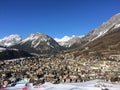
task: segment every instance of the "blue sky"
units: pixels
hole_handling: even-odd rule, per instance
[[[68,36],[77,35],[77,36],[86,34],[95,28],[96,28],[104,22],[106,21],[112,16],[118,13],[120,13],[120,0],[0,0],[0,38],[13,34],[18,34],[22,36],[24,38],[28,36],[29,34],[37,32],[43,33],[47,34],[52,37],[55,38],[55,37],[60,38],[66,35]]]

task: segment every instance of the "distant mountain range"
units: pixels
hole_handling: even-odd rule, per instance
[[[120,13],[118,14],[117,14],[109,19],[108,21],[104,23],[100,26],[89,33],[82,38],[81,37],[81,42],[83,42],[85,43],[81,45],[75,49],[68,53],[74,53],[74,55],[76,54],[77,56],[82,55],[84,55],[88,57],[90,55],[101,56],[99,57],[103,56],[107,57],[114,56],[118,58],[119,58],[120,52],[120,48],[119,50],[120,44]]]
[[[70,36],[64,36],[64,37],[60,39],[58,38],[54,38],[56,42],[60,43],[58,44],[64,47],[69,48],[75,45],[75,44],[79,44],[81,42],[81,38],[85,36],[84,35],[78,36],[72,35],[74,36],[68,37]]]
[[[77,48],[74,50],[78,49],[83,50],[86,46],[91,52],[94,51],[99,50],[99,51],[103,49],[104,50],[113,50],[117,48],[120,44],[119,35],[120,37],[119,31],[120,33],[120,13],[117,14],[109,19],[109,20],[103,23],[102,25],[95,29],[91,31],[91,32],[84,36],[71,36],[73,37],[66,36],[61,39],[56,38],[54,39],[47,35],[39,33],[32,34],[27,37],[26,39],[22,39],[19,35],[11,35],[0,40],[0,52],[7,50],[5,49],[8,48],[17,49],[21,51],[24,51],[31,54],[49,54],[58,53],[64,50],[69,49],[69,50],[72,49]]]
[[[16,45],[20,43],[23,43],[29,41],[31,37],[31,40],[34,40],[32,39],[36,40],[33,38],[35,36],[36,38],[37,38],[34,34],[33,34],[32,34],[28,37],[26,39],[22,39],[22,37],[18,36],[20,35],[14,34],[9,36],[2,38],[4,39],[0,39],[0,46],[9,47]],[[84,35],[78,36],[72,35],[74,36],[69,37],[71,36],[64,36],[64,37],[60,39],[58,38],[54,38],[55,41],[61,46],[68,48],[75,44],[79,43],[81,38],[85,36]],[[47,36],[49,35],[41,34],[42,36]],[[34,33],[36,34],[40,34],[41,33]],[[45,37],[44,37],[41,39],[45,39]],[[52,39],[50,36],[49,37]],[[31,36],[33,35],[34,35],[34,36]]]
[[[12,35],[2,38],[4,39],[0,39],[0,46],[9,47],[17,44],[21,42],[22,40],[22,39],[19,35],[15,34],[16,35]]]

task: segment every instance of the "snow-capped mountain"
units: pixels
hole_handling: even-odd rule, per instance
[[[48,45],[49,47],[54,48],[58,46],[58,45],[52,38],[47,35],[39,33],[34,33],[36,34],[32,34],[22,41],[21,44],[23,44],[27,42],[31,42],[31,47],[37,48],[35,47],[37,47],[42,43],[44,43]]]
[[[38,47],[40,43],[45,42],[46,42],[47,45],[53,48],[56,46],[52,46],[52,45],[49,41],[49,40],[53,39],[48,36],[44,34],[36,33],[34,34],[32,34],[22,41],[21,44],[23,44],[27,42],[31,42],[31,47],[35,47],[34,48]]]
[[[120,52],[120,47],[119,49],[120,45],[120,27],[115,28],[117,27],[113,28],[108,32],[108,33],[103,36],[92,41],[88,43],[85,47],[89,47],[89,51],[93,51],[92,52],[94,51],[101,52],[105,54],[119,54]]]
[[[88,35],[87,35],[82,39],[84,40],[90,42],[88,41],[92,41],[100,37],[105,35],[106,34],[113,28],[117,28],[120,27],[120,13],[117,14],[112,17],[107,21],[105,22],[100,26],[92,31],[93,32],[88,33]],[[113,29],[113,30],[114,30],[115,29]]]
[[[9,47],[17,44],[20,43],[22,39],[19,35],[15,34],[13,35],[12,35],[5,37],[2,39],[0,39],[0,46]]]
[[[117,58],[119,58],[120,52],[120,48],[119,50],[120,44],[120,38],[119,40],[120,36],[120,14],[117,14],[111,18],[106,22],[102,24],[102,25],[86,35],[85,37],[81,38],[81,41],[85,43],[80,47],[76,49],[73,51],[71,50],[72,53],[75,52],[78,56],[82,54],[86,56],[87,54],[87,56],[90,55],[89,57],[93,55],[97,56],[98,54],[98,57],[105,56],[109,57],[111,55],[116,55]]]
[[[68,48],[75,44],[76,44],[80,43],[81,39],[84,35],[80,36],[76,36],[74,35],[70,37],[68,36],[64,36],[64,37],[60,39],[58,38],[54,38],[56,42],[57,41],[59,44],[60,45],[65,47],[69,47]]]
[[[20,36],[15,34],[16,35],[11,35],[0,40],[0,46],[9,47],[13,47],[19,49],[24,50],[31,53],[32,51],[32,53],[36,52],[38,53],[42,53],[57,52],[63,49],[63,46],[69,48],[73,48],[79,46],[83,46],[87,44],[89,42],[91,42],[109,33],[114,31],[115,29],[120,27],[120,13],[116,14],[115,16],[111,17],[108,21],[104,23],[100,26],[89,33],[87,35],[83,36],[74,36],[74,35],[70,37],[68,36],[64,36],[64,37],[60,39],[58,38],[54,38],[54,39],[47,35],[38,33],[32,34],[25,39],[23,41],[22,38]]]
[[[42,53],[55,52],[59,52],[57,51],[61,50],[61,46],[53,39],[49,36],[44,34],[38,33],[33,34],[29,35],[26,39],[22,40],[21,43],[20,43],[17,45],[16,45],[12,47],[17,48],[21,50],[24,50],[31,53]]]
[[[112,17],[107,21],[105,22],[100,26],[92,31],[86,35],[84,36],[79,36],[81,37],[77,36],[71,36],[73,37],[66,36],[60,39],[56,38],[54,39],[62,46],[67,47],[71,47],[75,44],[80,45],[78,46],[84,45],[89,42],[94,41],[96,39],[101,37],[110,32],[110,31],[116,29],[114,28],[119,28],[120,26],[120,13],[117,14]]]

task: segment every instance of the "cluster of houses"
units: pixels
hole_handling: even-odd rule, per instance
[[[16,82],[23,80],[30,83],[32,85],[38,85],[38,86],[46,82],[50,82],[55,84],[60,83],[82,82],[95,79],[104,79],[107,81],[120,81],[120,61],[118,60],[113,60],[106,58],[100,58],[96,56],[91,57],[87,57],[81,56],[75,58],[73,55],[67,54],[65,55],[60,55],[56,56],[52,55],[49,57],[35,57],[20,59],[14,60],[10,60],[0,61],[0,85],[5,86],[10,86]]]

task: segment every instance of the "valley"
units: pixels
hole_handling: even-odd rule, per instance
[[[120,35],[120,14],[117,14],[111,18],[106,22],[86,35],[82,37],[73,37],[64,42],[57,42],[57,39],[56,41],[51,37],[45,34],[37,33],[29,35],[27,38],[23,39],[18,36],[20,35],[12,35],[7,37],[0,40],[0,77],[0,84],[4,86],[4,87],[11,86],[15,83],[16,83],[22,80],[30,83],[34,86],[39,86],[45,83],[45,82],[49,82],[53,84],[70,83],[78,83],[87,81],[92,80],[99,79],[114,83],[116,82],[119,83],[120,81],[120,48],[119,50],[120,44],[120,39],[119,41]]]

